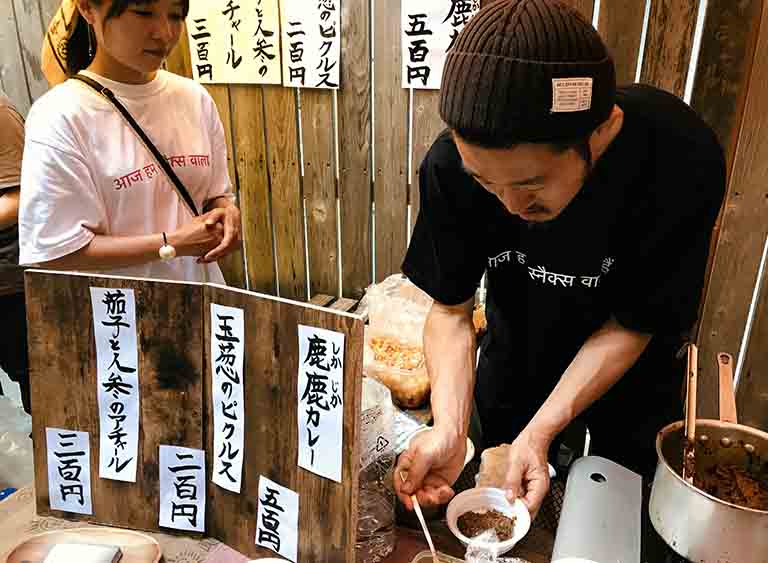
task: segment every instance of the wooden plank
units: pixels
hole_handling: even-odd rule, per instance
[[[111,279],[101,277],[48,272],[29,272],[26,276],[27,311],[29,327],[30,367],[33,409],[33,427],[37,507],[38,514],[98,522],[137,529],[158,530],[159,498],[159,444],[203,448],[202,411],[203,336],[202,327],[203,285],[165,282]],[[99,478],[99,414],[96,389],[97,371],[89,287],[129,288],[135,290],[139,351],[140,409],[139,470],[137,483],[127,483]],[[45,430],[47,426],[89,432],[91,448],[91,476],[94,516],[73,515],[49,510]]]
[[[276,293],[277,288],[274,263],[274,252],[270,211],[270,195],[264,127],[263,91],[261,87],[241,85],[231,85],[230,90],[233,116],[232,127],[242,220],[243,242],[247,259],[248,277],[251,290],[272,294]]]
[[[714,256],[714,265],[703,310],[699,337],[700,345],[700,365],[705,366],[699,381],[702,389],[699,409],[703,416],[717,416],[716,387],[716,353],[723,351],[738,354],[760,259],[768,227],[765,222],[767,199],[764,180],[768,175],[768,146],[761,137],[768,126],[768,59],[755,55],[745,102],[745,108],[737,144],[727,197],[722,217],[722,225]],[[761,17],[760,32],[755,53],[765,53],[768,48],[768,10],[763,9]],[[752,363],[753,370],[763,367]]]
[[[342,291],[345,296],[361,298],[371,282],[372,251],[371,246],[371,66],[371,53],[369,41],[370,5],[369,1],[346,1],[341,3],[341,46],[342,52],[341,85],[338,96],[339,164],[340,231],[341,235]]]
[[[338,239],[336,205],[335,150],[335,139],[333,117],[333,92],[325,90],[301,89],[301,110],[304,170],[303,186],[307,210],[307,236],[308,242],[310,295],[317,293],[339,294],[338,253]]]
[[[263,86],[265,107],[268,163],[271,184],[271,201],[274,226],[277,267],[278,288],[280,296],[292,299],[304,300],[307,296],[305,266],[303,220],[303,207],[301,197],[295,90],[276,86]]]
[[[358,300],[345,298],[340,298],[330,306],[330,309],[339,311],[348,312],[352,311],[356,307],[359,302]]]
[[[755,323],[748,347],[739,387],[737,391],[737,400],[740,423],[768,432],[768,349],[765,345],[768,340],[768,275],[764,275],[762,281],[762,289],[755,315]]]
[[[446,126],[439,115],[439,91],[415,90],[413,96],[413,102],[412,167],[411,184],[409,188],[409,201],[411,208],[411,230],[417,219],[420,207],[419,190],[420,166],[429,149],[437,136]]]
[[[336,300],[336,297],[328,295],[321,294],[313,295],[309,302],[310,304],[322,307],[326,307]]]
[[[610,2],[601,2],[598,26],[598,30],[613,56],[616,69],[617,84],[627,84],[635,82],[639,54],[641,43],[645,11],[645,2],[637,0],[610,0]]]
[[[401,71],[401,0],[374,0],[375,37],[374,42],[374,107],[375,169],[374,190],[375,212],[375,281],[380,281],[394,273],[399,272],[406,248],[407,234],[407,205],[408,199],[407,166],[408,153],[407,144],[407,124],[408,92],[402,88]]]
[[[682,97],[684,93],[692,49],[693,37],[697,16],[699,0],[653,0],[648,25],[645,53],[641,78],[642,82],[651,84]]]
[[[31,105],[31,97],[27,86],[21,49],[19,44],[14,15],[13,4],[7,0],[0,2],[0,87],[10,99],[22,115],[25,117]]]
[[[36,100],[50,88],[41,68],[40,56],[47,26],[43,28],[42,21],[41,7],[39,3],[26,0],[11,0],[16,20],[20,48],[25,68],[25,77],[32,100]]]
[[[762,0],[746,0],[737,4],[726,0],[709,0],[697,71],[692,96],[691,105],[714,130],[725,150],[728,174],[732,171],[738,136],[741,124],[759,28]],[[717,390],[715,378],[707,378],[699,394],[705,404],[715,407]],[[721,212],[713,231],[713,250],[720,235],[723,217]],[[711,277],[714,259],[714,250],[709,257],[704,296]],[[702,298],[702,311],[705,304]]]
[[[360,415],[363,330],[363,320],[329,311],[221,288],[209,287],[207,301],[242,308],[245,312],[245,388],[246,406],[245,451],[241,495],[233,494],[211,483],[208,488],[209,505],[216,508],[208,514],[208,533],[251,558],[268,557],[271,553],[255,545],[259,477],[263,475],[299,494],[299,561],[354,562],[359,468],[358,429]],[[345,333],[345,353],[342,484],[322,478],[297,466],[298,445],[297,408],[298,397],[297,378],[299,363],[297,328],[299,324],[324,328]],[[210,391],[206,392],[208,428],[212,410]],[[207,437],[210,452],[213,438],[210,431]],[[205,337],[210,346],[210,333]]]
[[[759,27],[762,0],[746,0],[739,2],[728,0],[709,0],[691,103],[693,107],[716,132],[725,150],[729,172],[732,167],[743,109],[747,93],[747,88]]]

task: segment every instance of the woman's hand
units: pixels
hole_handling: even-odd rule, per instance
[[[221,222],[209,220],[213,211],[201,216],[196,217],[168,235],[168,241],[176,250],[177,256],[193,256],[200,257],[220,246],[224,238],[225,227]]]
[[[223,235],[218,245],[208,251],[198,259],[198,263],[211,263],[239,249],[241,241],[240,235],[241,231],[241,217],[239,209],[233,205],[225,207],[215,208],[204,215],[206,226],[210,227],[219,226],[223,228]]]

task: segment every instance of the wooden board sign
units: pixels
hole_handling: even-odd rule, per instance
[[[202,285],[32,271],[26,274],[26,290],[29,344],[35,475],[38,514],[147,530],[158,530],[158,476],[159,444],[167,444],[197,448],[203,448],[203,312],[204,289]],[[90,292],[91,287],[132,289],[135,295],[140,389],[140,432],[137,482],[133,483],[99,478],[99,409],[97,403],[96,355]],[[50,510],[48,489],[46,427],[86,432],[90,434],[90,476],[93,510],[92,516]]]
[[[25,273],[32,387],[34,452],[38,514],[151,531],[169,531],[159,526],[161,446],[174,446],[173,455],[205,450],[205,532],[250,557],[267,557],[278,552],[259,509],[277,488],[299,499],[294,533],[288,520],[283,523],[282,555],[293,534],[298,561],[353,561],[357,521],[358,453],[357,437],[360,413],[363,340],[363,320],[355,315],[222,286],[32,270]],[[107,411],[100,410],[97,389],[100,385],[94,313],[101,304],[91,294],[102,296],[98,288],[123,291],[134,299],[139,399],[138,461],[135,482],[100,478],[100,420]],[[300,369],[307,364],[306,346],[300,347],[299,326],[304,334],[334,335],[344,342],[334,350],[344,362],[338,364],[337,427],[341,445],[339,482],[298,466],[302,424],[309,385],[300,383]],[[49,476],[58,485],[57,473],[49,474],[49,456],[55,452],[46,441],[47,428],[52,439],[78,450],[75,434],[88,433],[91,515],[50,509]],[[231,439],[222,449],[221,416],[238,420],[224,438]],[[325,463],[332,448],[317,448]],[[238,387],[221,378],[222,365],[229,375]],[[237,335],[237,346],[224,347],[223,343]],[[189,490],[193,481],[175,480]],[[272,484],[271,492],[264,496],[264,484]],[[222,400],[221,388],[227,391],[230,401]],[[49,429],[63,429],[73,434],[55,433]],[[222,471],[222,460],[232,460]]]
[[[360,410],[363,339],[363,321],[353,315],[235,289],[209,286],[206,296],[206,311],[212,303],[245,310],[246,430],[246,453],[241,494],[236,494],[215,485],[209,487],[209,534],[249,557],[269,557],[272,552],[256,546],[259,478],[263,476],[299,494],[299,561],[354,561],[358,473],[357,432]],[[297,466],[298,444],[297,397],[305,392],[296,385],[300,360],[298,330],[299,324],[343,333],[346,337],[343,409],[343,435],[342,482],[338,483],[318,476]],[[214,411],[210,385],[206,385],[206,428],[212,428],[210,416]],[[209,329],[206,333],[206,352],[216,352],[210,347],[211,333]],[[213,437],[209,432],[206,436],[206,449],[211,451]]]

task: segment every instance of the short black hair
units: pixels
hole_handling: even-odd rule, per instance
[[[66,56],[67,72],[71,76],[88,67],[92,61],[95,54],[96,44],[96,39],[93,35],[89,38],[91,31],[88,22],[82,17],[78,17],[77,24],[67,43]],[[153,4],[159,0],[111,0],[111,4],[104,21],[119,17],[131,6],[139,6]],[[189,14],[189,0],[180,0],[184,18]],[[93,5],[100,6],[107,0],[87,0]],[[89,39],[94,47],[94,54],[89,53]]]

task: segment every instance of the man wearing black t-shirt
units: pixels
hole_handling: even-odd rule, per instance
[[[447,57],[439,110],[449,129],[437,138],[420,168],[420,211],[403,269],[407,276],[436,300],[425,325],[424,347],[432,385],[433,429],[418,436],[397,464],[408,476],[406,483],[395,480],[398,494],[408,508],[414,491],[425,505],[445,503],[453,493],[450,488],[463,467],[468,420],[475,400],[486,447],[510,443],[506,487],[535,513],[548,489],[547,452],[561,431],[580,414],[591,430],[592,451],[648,476],[656,465],[655,435],[666,424],[683,417],[681,396],[684,368],[675,357],[695,323],[704,277],[711,233],[726,188],[723,152],[711,130],[679,98],[647,86],[616,87],[613,61],[593,27],[574,10],[556,0],[502,0],[489,5],[471,20]],[[480,352],[476,381],[474,337],[471,315],[475,290],[486,272],[488,333]]]

